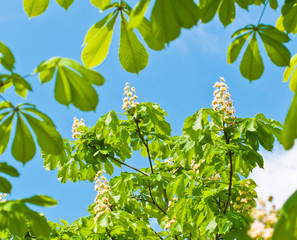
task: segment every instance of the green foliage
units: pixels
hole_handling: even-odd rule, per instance
[[[73,182],[87,180],[93,182],[96,172],[104,169],[108,175],[112,175],[115,167],[128,167],[137,173],[122,171],[120,175],[111,178],[109,183],[110,189],[109,193],[112,211],[102,212],[95,225],[94,219],[95,211],[95,204],[90,205],[89,210],[91,215],[66,226],[58,224],[52,224],[54,237],[71,236],[82,236],[87,239],[108,239],[112,238],[127,239],[146,239],[149,235],[153,239],[158,239],[162,236],[168,239],[187,238],[191,235],[192,239],[214,239],[217,234],[227,239],[249,239],[246,233],[249,228],[250,218],[247,214],[255,202],[257,195],[254,189],[256,185],[254,181],[247,178],[256,166],[263,167],[263,159],[258,152],[260,146],[267,150],[271,151],[275,140],[280,138],[282,125],[276,121],[265,118],[263,114],[259,114],[253,118],[241,119],[236,119],[228,125],[220,112],[216,112],[211,109],[203,109],[186,119],[181,136],[171,136],[171,129],[169,123],[165,121],[166,112],[157,105],[148,102],[139,104],[134,108],[128,109],[125,113],[127,119],[121,120],[113,110],[102,116],[93,128],[79,127],[80,136],[73,142],[65,141],[65,153],[60,156],[43,155],[46,169],[51,170],[58,168],[58,177],[63,183],[69,180]],[[149,162],[149,168],[135,169],[127,160],[134,156],[133,152],[138,152]],[[152,230],[149,221],[154,217],[161,227],[169,230],[156,233]],[[241,199],[246,199],[246,204],[242,205]],[[169,158],[172,163],[163,161]],[[167,227],[169,220],[174,221]],[[198,167],[194,168],[195,163]]]
[[[31,19],[31,17],[35,17],[41,15],[47,8],[49,4],[49,0],[23,0],[23,6],[25,11],[28,15]]]
[[[50,228],[44,216],[43,216],[32,210],[26,206],[26,203],[42,206],[53,206],[57,204],[55,200],[49,197],[40,195],[25,199],[21,199],[13,201],[11,200],[0,204],[0,230],[8,229],[11,234],[16,237],[20,239],[24,239],[25,237],[38,238],[43,238],[48,239],[50,232]]]

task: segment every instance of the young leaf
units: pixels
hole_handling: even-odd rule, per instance
[[[57,155],[61,154],[63,150],[63,141],[60,135],[54,127],[46,123],[23,112],[22,113],[32,128],[36,135],[38,143],[43,151],[48,154]]]
[[[67,11],[67,9],[71,6],[74,1],[75,0],[56,0],[58,4],[62,7]]]
[[[25,12],[27,13],[30,18],[33,17],[41,15],[47,8],[49,3],[49,0],[23,0],[23,4]]]
[[[245,52],[242,60],[240,66],[240,70],[242,75],[246,78],[251,81],[260,78],[263,73],[264,69],[264,67],[261,56],[259,50],[256,38],[256,35],[254,34],[250,41],[248,46]]]
[[[32,88],[30,84],[23,78],[18,74],[14,74],[14,72],[11,76],[13,84],[15,88],[15,92],[20,96],[24,98],[26,98],[27,94],[27,90],[32,91]]]
[[[13,55],[9,48],[3,43],[0,40],[0,64],[2,64],[4,68],[5,68],[10,71],[13,71],[15,62],[14,56]]]
[[[265,35],[260,32],[259,34],[262,40],[266,51],[268,55],[272,62],[278,66],[289,66],[290,62],[291,54],[289,50],[281,43],[275,40],[267,35]]]
[[[131,11],[129,18],[128,28],[134,28],[138,27],[141,23],[144,17],[144,15],[146,11],[149,4],[150,0],[140,0],[136,7]]]
[[[153,32],[156,37],[160,42],[164,42],[168,43],[178,37],[180,33],[181,27],[177,17],[173,6],[173,2],[170,0],[156,0],[155,4],[152,11],[151,18]]]
[[[232,23],[235,17],[235,5],[234,0],[222,0],[222,1],[219,7],[218,12],[220,20],[224,26],[225,27],[231,23]]]
[[[86,67],[94,67],[102,63],[103,61],[106,57],[108,52],[112,37],[113,33],[113,30],[115,23],[117,15],[115,15],[100,31],[95,37],[90,40],[84,48],[81,57],[82,61]]]
[[[14,114],[11,114],[2,124],[1,122],[0,129],[0,156],[6,149],[7,145],[9,141],[10,133],[14,116]]]
[[[126,71],[133,73],[138,73],[145,68],[148,62],[148,54],[146,50],[139,40],[138,39],[133,31],[133,29],[128,29],[127,26],[127,22],[123,14],[121,16],[121,33],[120,40],[119,57],[121,64]]]
[[[297,136],[297,93],[296,93],[294,97],[288,113],[286,118],[282,134],[281,139],[281,143],[287,151],[289,149],[294,145],[294,141]]]
[[[21,162],[24,164],[33,158],[36,152],[36,149],[34,141],[32,136],[27,126],[23,120],[19,113],[18,112],[18,117],[15,135],[13,142],[11,151],[13,156],[16,160]]]
[[[297,92],[297,73],[296,69],[297,59],[297,55],[296,53],[291,59],[290,65],[287,67],[284,73],[283,81],[285,82],[289,80],[290,78],[290,82],[289,86],[292,92]]]

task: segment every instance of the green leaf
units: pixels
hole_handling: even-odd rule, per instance
[[[168,43],[178,37],[180,33],[181,27],[173,6],[173,2],[170,0],[156,0],[155,4],[152,11],[151,18],[153,32],[156,37],[160,42],[164,42]]]
[[[96,7],[101,8],[99,9],[104,10],[104,8],[110,4],[111,0],[90,0],[91,3]]]
[[[13,167],[9,165],[5,162],[1,162],[0,165],[0,172],[4,173],[10,175],[8,176],[16,177],[20,176],[18,171]]]
[[[30,84],[23,78],[20,75],[12,73],[11,77],[13,81],[13,84],[15,88],[16,93],[20,96],[24,98],[26,98],[27,94],[27,90],[32,91],[32,88]]]
[[[12,188],[12,187],[9,181],[6,179],[0,176],[0,192],[5,193],[10,193]]]
[[[82,56],[81,57],[82,61],[86,67],[94,67],[102,63],[103,61],[106,57],[108,52],[112,37],[113,33],[113,30],[115,23],[117,15],[115,15],[103,28],[102,27],[96,36],[95,36],[90,40],[89,40],[87,44],[84,48],[82,52]]]
[[[57,205],[58,202],[54,199],[50,197],[43,195],[35,195],[35,196],[28,198],[22,199],[23,202],[32,204],[40,206],[47,206],[45,207],[53,206]]]
[[[150,0],[140,0],[136,7],[131,11],[129,18],[128,28],[135,28],[139,26],[144,18],[144,15],[146,11],[149,4]]]
[[[284,45],[270,37],[261,33],[259,33],[260,36],[262,40],[266,51],[268,55],[272,62],[278,66],[289,66],[290,62],[291,54],[290,52]]]
[[[33,158],[36,152],[36,149],[34,141],[32,136],[27,126],[23,120],[19,113],[18,112],[18,117],[15,135],[13,142],[11,151],[14,158],[24,164]]]
[[[222,0],[222,1],[219,7],[218,12],[220,20],[224,26],[225,27],[231,23],[232,23],[235,17],[235,5],[234,0]]]
[[[290,197],[283,206],[280,211],[280,216],[274,228],[274,232],[272,238],[272,240],[284,239],[288,239],[293,240],[297,239],[297,227],[296,229],[297,223],[297,190],[295,193],[290,196]]]
[[[287,34],[282,31],[281,31],[273,26],[269,25],[259,24],[259,26],[258,27],[260,32],[279,42],[284,43],[291,41]]]
[[[139,40],[138,39],[133,31],[133,29],[128,29],[127,26],[127,22],[123,14],[121,14],[121,33],[120,40],[119,57],[122,67],[127,71],[133,73],[138,73],[145,68],[148,62],[148,54],[146,50]]]
[[[2,64],[4,68],[5,68],[10,71],[13,71],[15,62],[14,56],[13,55],[9,48],[3,43],[0,40],[0,64]]]
[[[278,4],[277,0],[269,0],[270,7],[275,10],[277,9],[278,5]]]
[[[245,34],[244,34],[238,37],[232,42],[228,48],[227,57],[227,62],[230,64],[236,61],[237,58],[243,46],[250,36],[252,32],[250,32]]]
[[[297,6],[295,5],[291,5],[289,2],[288,7],[289,7],[287,12],[285,14],[282,10],[282,12],[283,18],[281,18],[282,22],[282,24],[284,28],[287,32],[287,33],[291,33],[291,32],[295,35],[297,32]],[[285,4],[282,9],[286,6],[286,4]],[[291,3],[294,4],[294,2]],[[278,24],[280,24],[279,22]]]
[[[151,22],[149,21],[145,18],[144,17],[141,23],[137,28],[137,29],[140,33],[148,46],[149,47],[154,50],[159,51],[165,48],[165,42],[162,42],[156,39],[155,35],[153,33]]]
[[[259,50],[255,34],[254,34],[249,43],[242,60],[240,66],[240,70],[242,75],[250,81],[255,80],[261,77],[264,71],[264,67],[261,56]]]
[[[67,9],[71,6],[74,1],[75,0],[56,0],[58,4],[62,7],[67,11]]]
[[[297,92],[297,73],[296,69],[297,61],[297,54],[291,58],[290,64],[286,69],[284,73],[283,80],[285,82],[289,80],[290,78],[290,84],[289,84],[291,91],[296,92]]]
[[[32,105],[34,106],[30,108],[28,107],[23,107],[22,106],[21,111],[25,111],[24,110],[28,112],[33,113],[39,117],[48,124],[54,127],[55,127],[55,125],[49,117],[45,114],[36,109],[34,105]]]
[[[45,217],[41,216],[36,212],[26,207],[25,206],[24,214],[26,217],[28,221],[30,226],[32,229],[33,233],[39,237],[44,237],[42,238],[48,239],[50,232],[50,228],[47,222]],[[47,206],[45,205],[40,205],[43,206]]]
[[[22,237],[24,236],[27,230],[26,222],[25,222],[24,218],[21,213],[17,211],[19,209],[15,209],[11,211],[5,216],[8,218],[9,224],[9,229],[11,233],[17,236]]]
[[[196,25],[199,19],[199,14],[200,14],[198,6],[192,1],[194,0],[172,0],[174,9],[175,9],[175,12],[181,25],[181,27],[188,28],[188,29]]]
[[[30,18],[33,17],[41,15],[47,8],[49,4],[49,0],[23,0],[23,4],[25,12],[27,13]]]
[[[294,143],[294,139],[297,138],[297,94],[296,92],[286,118],[282,134],[281,139],[281,143],[284,147],[287,150],[293,147]]]
[[[202,23],[206,23],[212,20],[214,17],[221,2],[221,0],[200,0],[198,6],[200,7],[201,13],[200,20],[201,18]]]
[[[0,156],[6,149],[7,145],[9,141],[10,133],[12,126],[14,114],[11,114],[2,124],[1,122],[0,129]]]
[[[36,135],[38,143],[41,148],[45,153],[54,155],[58,155],[62,153],[63,149],[63,141],[60,135],[54,127],[46,123],[23,112],[22,113],[32,128]]]

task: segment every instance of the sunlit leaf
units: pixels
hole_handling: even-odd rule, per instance
[[[100,8],[102,10],[107,6],[110,4],[111,0],[90,0],[92,4],[96,7]]]
[[[14,68],[15,60],[13,55],[9,48],[6,45],[0,41],[0,64],[2,64],[7,70],[12,71]]]
[[[25,12],[27,13],[30,18],[33,17],[41,15],[47,8],[49,4],[49,0],[23,0],[23,4]]]
[[[11,128],[12,128],[12,125],[14,114],[13,114],[9,116],[5,121],[1,123],[0,128],[0,156],[6,149],[7,145],[9,141]]]
[[[222,1],[219,7],[218,12],[220,20],[223,24],[225,27],[230,24],[234,20],[235,16],[235,5],[234,0],[222,0]]]
[[[36,149],[34,141],[32,136],[27,126],[20,115],[19,113],[17,123],[15,135],[13,142],[11,151],[14,158],[24,164],[33,158],[36,152]]]
[[[247,41],[251,34],[251,32],[244,34],[238,37],[232,42],[228,48],[227,57],[227,62],[230,64],[236,61],[237,58],[240,52],[246,41]]]
[[[144,15],[146,11],[149,4],[150,0],[140,0],[136,7],[134,8],[130,14],[129,19],[128,28],[134,28],[138,27],[141,23],[144,17]]]
[[[133,31],[133,29],[128,29],[127,24],[128,24],[123,14],[122,13],[121,20],[121,34],[120,41],[119,58],[122,65],[125,70],[132,73],[138,73],[145,68],[148,62],[148,54],[146,50],[139,40],[138,39]]]
[[[48,206],[53,206],[57,205],[58,202],[54,199],[50,197],[43,195],[35,195],[35,196],[28,198],[22,199],[22,201],[28,203],[40,206],[45,206],[50,207]]]
[[[71,6],[74,1],[75,0],[56,0],[58,4],[66,10]]]
[[[264,71],[264,67],[261,56],[259,51],[258,44],[256,39],[256,35],[254,34],[249,43],[245,52],[242,60],[240,66],[240,70],[242,75],[250,81],[255,80],[261,77]]]

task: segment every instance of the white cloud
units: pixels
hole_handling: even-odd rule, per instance
[[[297,190],[297,141],[294,147],[289,151],[284,151],[281,146],[277,146],[272,153],[263,152],[261,153],[264,158],[264,169],[260,169],[258,168],[254,170],[250,177],[255,180],[258,186],[256,189],[259,197],[265,200],[271,195],[274,197],[274,204],[279,208],[283,205],[290,195]]]

